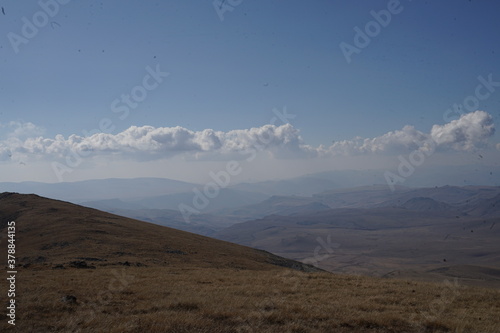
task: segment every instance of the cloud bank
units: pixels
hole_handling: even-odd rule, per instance
[[[351,155],[356,154],[379,153],[397,154],[414,150],[424,150],[436,149],[443,151],[471,151],[485,147],[487,141],[495,132],[493,117],[489,114],[483,111],[477,111],[462,115],[459,119],[450,122],[444,125],[434,125],[429,133],[424,133],[415,129],[413,126],[406,126],[399,130],[389,132],[381,136],[373,138],[362,138],[358,137],[352,140],[346,140],[337,142],[326,148],[322,146],[318,148],[318,152],[323,155]]]
[[[393,131],[374,138],[365,138],[357,137],[351,140],[338,141],[329,146],[314,147],[306,144],[297,129],[288,123],[280,126],[268,125],[256,128],[233,130],[226,132],[209,129],[194,131],[181,127],[173,127],[133,126],[117,134],[99,133],[86,137],[72,134],[68,138],[58,135],[54,138],[46,138],[40,135],[43,131],[31,123],[15,124],[10,127],[15,129],[0,142],[0,160],[5,161],[18,158],[55,159],[63,158],[72,152],[82,156],[99,155],[116,155],[137,160],[148,160],[166,158],[181,154],[188,156],[232,156],[236,153],[244,153],[251,150],[267,151],[277,158],[293,156],[304,157],[329,157],[347,155],[374,154],[396,154],[413,150],[438,149],[442,151],[470,151],[485,147],[488,139],[494,134],[495,130],[492,116],[482,110],[463,115],[458,119],[443,125],[434,125],[429,133],[418,131],[412,126],[405,126],[401,130]]]

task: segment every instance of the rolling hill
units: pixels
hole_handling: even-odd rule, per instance
[[[330,207],[309,197],[289,196],[272,196],[272,197],[256,204],[243,206],[235,209],[223,209],[214,211],[215,214],[226,216],[240,220],[249,220],[259,218],[270,215],[284,215],[284,216],[302,213],[314,212],[329,209]]]
[[[467,213],[474,216],[486,217],[495,216],[500,216],[500,193],[494,197],[484,200],[475,204],[475,205],[471,203],[467,205],[468,209],[467,208]]]
[[[401,207],[411,210],[416,211],[449,211],[454,210],[452,206],[448,204],[434,200],[435,199],[424,197],[415,197],[410,199],[401,205]]]
[[[12,193],[2,193],[0,197],[1,208],[0,215],[0,228],[5,229],[8,221],[15,221],[18,232],[18,252],[19,264],[30,266],[44,266],[65,265],[82,257],[87,257],[90,264],[100,266],[119,265],[118,262],[127,262],[140,265],[153,266],[161,266],[180,261],[186,264],[198,267],[213,266],[228,267],[263,268],[270,264],[284,262],[284,260],[268,253],[170,228],[126,218],[65,202],[48,199],[34,195],[24,195]],[[291,266],[300,264],[288,261]],[[0,264],[5,264],[5,258],[1,259]]]

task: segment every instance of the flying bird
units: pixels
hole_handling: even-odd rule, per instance
[[[1,8],[3,15],[7,15],[5,13],[5,11],[4,7]]]

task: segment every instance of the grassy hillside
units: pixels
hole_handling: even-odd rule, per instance
[[[126,261],[135,265],[148,266],[188,265],[196,267],[242,267],[248,269],[263,269],[277,262],[281,263],[283,259],[266,252],[170,228],[126,218],[60,201],[52,200],[33,195],[25,195],[5,193],[0,195],[1,210],[0,215],[0,227],[5,228],[8,221],[16,221],[18,256],[19,263],[28,267],[51,267],[51,265],[63,265],[80,258],[92,258],[85,260],[97,266],[114,266]],[[0,264],[5,264],[6,257],[1,256]],[[289,260],[291,266],[296,263]]]
[[[33,195],[0,194],[0,230],[5,236],[7,221],[16,221],[17,253],[19,263],[16,285],[16,327],[9,326],[5,317],[0,323],[0,331],[37,332],[306,332],[498,332],[500,327],[500,296],[497,290],[466,287],[458,281],[435,284],[334,274],[314,270],[310,267],[257,250],[168,228],[124,218],[63,202],[46,199]],[[5,301],[6,280],[2,279],[0,286]],[[0,248],[6,253],[6,241],[3,237]],[[0,264],[5,265],[5,256],[1,256]]]

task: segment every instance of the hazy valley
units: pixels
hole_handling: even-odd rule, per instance
[[[203,189],[199,185],[163,179],[111,179],[62,184],[38,184],[42,191],[54,197],[71,198],[73,202],[115,214],[216,238],[268,251],[287,258],[306,262],[331,272],[384,277],[397,277],[440,282],[443,278],[456,277],[470,285],[500,287],[500,249],[497,244],[500,236],[500,186],[448,186],[424,188],[411,188],[399,186],[393,191],[386,185],[374,185],[349,188],[331,188],[331,182],[309,176],[271,183],[242,184],[221,190],[199,214],[191,214],[188,220],[177,207],[181,204],[191,205],[195,196],[194,188]],[[289,195],[276,195],[276,191],[296,193],[300,190],[312,192],[317,189],[321,191],[307,196]],[[93,192],[98,200],[86,201]],[[33,184],[16,184],[19,189]],[[2,184],[7,189],[15,189],[9,184]]]
[[[387,185],[367,185],[341,189],[325,179],[302,177],[297,179],[239,185],[223,189],[203,210],[186,218],[178,208],[182,204],[193,204],[196,193],[204,193],[200,185],[163,179],[110,179],[58,184],[26,183],[0,184],[2,190],[28,192],[32,188],[54,198],[70,200],[81,205],[31,195],[3,193],[0,197],[0,225],[5,236],[8,221],[16,221],[19,275],[18,318],[20,325],[33,332],[68,330],[93,331],[104,328],[110,332],[138,332],[146,328],[152,332],[312,332],[440,332],[489,332],[496,332],[499,326],[500,258],[500,186],[450,186],[415,188],[397,186],[393,192]],[[27,312],[38,314],[28,319]]]
[[[16,221],[16,255],[18,259],[16,296],[17,316],[17,330],[33,332],[61,331],[154,332],[399,332],[496,332],[500,324],[499,317],[498,289],[484,289],[495,285],[486,283],[480,288],[467,286],[466,277],[452,279],[453,273],[439,283],[418,282],[411,279],[381,279],[349,274],[334,274],[266,252],[165,227],[126,218],[60,201],[29,195],[2,193],[0,197],[0,227],[4,235],[9,221]],[[312,214],[310,220],[319,219],[318,224],[301,223],[300,215],[285,217],[274,216],[252,222],[258,228],[269,219],[286,231],[280,243],[292,250],[314,247],[317,241],[297,233],[295,240],[290,237],[296,227],[308,225],[328,233],[329,224],[319,218],[336,211],[324,210]],[[388,223],[391,215],[385,209],[378,210],[384,218],[352,222],[360,216],[349,215],[350,210],[346,209],[336,227],[348,230],[378,230],[386,232],[401,222]],[[498,274],[492,267],[489,272],[477,266],[471,270],[465,270],[474,280],[481,274]],[[338,248],[331,238],[326,241],[336,251],[345,251],[345,239]],[[424,226],[409,216],[403,222],[416,227]],[[483,252],[496,251],[485,237]],[[494,264],[493,257],[488,254],[481,264]],[[365,247],[359,242],[351,245],[350,251]],[[391,253],[380,251],[373,256],[381,258]],[[262,241],[272,243],[272,239],[263,234]],[[227,231],[250,223],[234,224]],[[7,250],[7,242],[2,238],[2,249]],[[2,329],[7,329],[7,322],[1,322]],[[392,245],[402,249],[403,243]],[[8,288],[4,279],[1,287]],[[0,264],[7,265],[4,257]],[[344,260],[347,253],[340,253]]]

